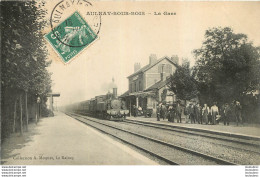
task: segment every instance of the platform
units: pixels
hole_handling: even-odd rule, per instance
[[[117,141],[108,136],[103,134],[92,128],[62,113],[57,113],[54,117],[45,118],[41,119],[38,125],[30,124],[29,132],[25,132],[23,136],[19,136],[19,133],[11,135],[9,139],[6,139],[2,145],[1,153],[2,159],[1,158],[2,165],[156,165],[157,163],[149,159],[140,153]]]
[[[157,121],[157,118],[134,117],[133,117],[127,117],[128,120],[132,120],[144,122],[148,122],[154,124],[161,124],[169,126],[177,126],[178,128],[189,129],[199,131],[214,133],[221,134],[225,134],[229,136],[241,137],[245,137],[246,138],[260,141],[260,125],[246,124],[245,122],[242,126],[240,123],[238,127],[235,123],[231,122],[229,126],[225,125],[221,122],[219,124],[215,125],[195,124],[188,123],[184,123],[184,120],[182,121],[183,123],[178,123],[177,124],[176,119],[174,123],[170,122],[166,119],[163,120],[161,117],[160,121]]]

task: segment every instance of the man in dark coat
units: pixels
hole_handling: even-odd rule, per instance
[[[162,104],[160,110],[161,108],[160,114],[164,121],[165,117],[166,119],[167,108],[164,104]]]
[[[133,105],[133,116],[136,117],[137,116],[136,113],[136,107],[137,106]]]
[[[240,102],[236,101],[235,108],[234,112],[235,111],[236,122],[238,127],[238,123],[241,122],[243,125],[241,113],[242,111],[242,105],[241,107]]]
[[[227,104],[229,103],[225,103],[223,110],[224,125],[229,125],[229,121],[231,114],[231,109],[229,105]]]
[[[175,112],[173,107],[171,104],[168,109],[168,114],[167,112],[168,116],[167,114],[168,120],[168,121],[173,122],[174,122],[174,112]]]
[[[201,107],[198,102],[194,108],[195,117],[195,121],[196,121],[200,124],[202,124],[202,118]]]
[[[187,103],[185,108],[184,108],[185,122],[188,123],[190,118],[190,105],[188,104]]]
[[[195,123],[195,111],[194,106],[191,102],[189,109],[190,109],[190,115],[191,123]]]
[[[160,109],[160,105],[157,105],[156,109],[157,121],[160,121],[160,114],[161,110]]]
[[[182,110],[179,102],[177,102],[176,109],[176,114],[177,122],[181,122],[180,123],[182,122],[181,119]]]

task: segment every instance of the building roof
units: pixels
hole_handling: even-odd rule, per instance
[[[148,94],[148,95],[150,94],[154,94],[154,90],[157,89],[159,89],[165,86],[170,80],[171,79],[165,79],[167,80],[157,82],[151,86],[147,89],[143,91],[135,92],[131,93],[128,91],[127,91],[118,97],[120,97],[122,98],[128,96]]]
[[[140,73],[145,71],[146,70],[150,68],[150,64],[148,64],[146,65],[134,73],[128,76],[127,78],[134,76]]]
[[[169,57],[165,56],[166,57],[162,57],[162,58],[158,60],[154,63],[150,65],[151,64],[146,65],[134,73],[128,76],[127,78],[134,76],[141,73],[141,72],[145,72],[147,70],[151,68],[160,62],[164,59],[166,59],[176,66],[179,66],[177,64],[172,61]]]
[[[167,80],[157,82],[145,90],[143,91],[148,91],[156,89],[159,89],[165,86],[170,80],[169,79],[165,79]]]
[[[129,90],[127,91],[118,97],[124,97],[128,95],[129,95]]]

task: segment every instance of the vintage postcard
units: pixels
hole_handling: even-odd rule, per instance
[[[203,165],[203,167],[229,165],[231,170],[238,165],[243,165],[242,174],[238,171],[234,172],[244,176],[257,175],[260,162],[260,30],[260,1],[247,2],[239,1],[193,1],[133,1],[41,0],[29,0],[27,1],[1,1],[1,155],[2,175],[22,175],[26,175],[26,165]],[[187,170],[187,174],[203,176],[205,172]],[[215,173],[225,176],[221,169]]]

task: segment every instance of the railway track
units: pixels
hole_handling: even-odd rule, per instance
[[[208,138],[214,141],[215,142],[215,140],[224,141],[220,143],[214,143],[215,144],[224,146],[228,148],[230,147],[238,150],[242,150],[260,155],[259,149],[260,145],[260,141],[259,138],[255,137],[251,137],[236,135],[219,132],[211,132],[207,130],[195,129],[197,130],[191,129],[193,128],[175,126],[173,123],[173,125],[163,124],[159,124],[151,122],[147,122],[136,120],[131,120],[128,119],[124,120],[124,123],[134,124],[148,127],[160,129],[162,130],[176,132],[180,134],[178,136],[185,138],[184,137],[192,139],[192,137],[186,135],[191,135],[194,137],[203,137]],[[80,113],[80,115],[85,115],[82,113]],[[90,115],[86,115],[84,116],[88,116]]]
[[[174,126],[175,125],[170,125],[158,124],[147,122],[140,121],[128,120],[123,121],[128,123],[145,126],[149,127],[156,128],[164,130],[177,132],[180,133],[187,134],[204,137],[209,138],[230,142],[247,145],[252,146],[253,146],[259,149],[260,145],[260,141],[257,139],[250,139],[246,137],[245,138],[241,137],[233,137],[230,135],[212,134],[216,132],[209,133],[208,131],[196,131],[189,128]],[[254,151],[252,152],[259,153],[259,151],[258,151]]]
[[[193,139],[193,137],[203,137],[211,139],[212,143],[230,148],[234,148],[234,149],[246,151],[250,153],[254,153],[260,155],[259,149],[260,145],[260,142],[256,140],[241,139],[223,135],[219,135],[211,134],[207,132],[201,132],[193,130],[184,130],[177,126],[165,125],[156,124],[147,122],[143,122],[128,120],[123,121],[130,124],[132,124],[159,129],[166,131],[175,132],[177,132],[176,136],[185,137],[191,139]],[[220,140],[216,142],[215,140]]]
[[[91,118],[73,113],[65,113],[68,115],[87,125],[92,127],[102,132],[133,146],[138,149],[147,153],[163,161],[168,164],[175,165],[236,165],[235,163],[222,159],[215,157],[196,151],[186,148],[169,143],[158,139],[153,138],[137,133],[130,131],[105,123],[107,121],[102,121],[97,119]]]
[[[181,143],[177,141],[173,140],[176,137],[183,139],[185,141],[193,141],[197,144],[196,142],[204,143],[208,143],[212,144],[213,147],[217,147],[232,150],[230,149],[237,151],[238,154],[244,154],[244,153],[253,155],[254,154],[260,157],[260,153],[259,148],[260,146],[256,146],[249,144],[240,143],[235,141],[228,141],[228,139],[216,138],[213,136],[202,136],[198,134],[194,134],[189,132],[187,133],[185,132],[173,131],[170,129],[158,128],[157,126],[153,127],[149,126],[146,126],[142,124],[133,124],[126,121],[123,122],[120,122],[121,126],[125,127],[131,125],[133,126],[136,125],[136,127],[139,131],[140,132],[140,129],[144,129],[142,132],[150,128],[152,132],[158,132],[158,134],[156,135],[151,135],[162,139],[164,139],[163,133],[164,131],[167,135],[167,141],[172,143],[177,144],[180,146],[190,146],[186,143]],[[233,161],[234,160],[229,160],[231,156],[227,157],[229,156],[222,157],[223,155],[221,150],[219,151],[215,151],[211,150],[210,154],[213,156],[216,156],[220,158],[223,158],[229,161]],[[203,150],[202,149],[198,150],[197,148],[192,146],[191,148],[195,150],[202,151],[205,153],[209,153],[207,149]],[[173,136],[173,139],[169,138],[169,136]],[[245,163],[241,158],[241,162]],[[235,163],[239,163],[237,161],[237,159]],[[161,134],[163,136],[158,136]],[[159,132],[160,129],[160,134]]]

